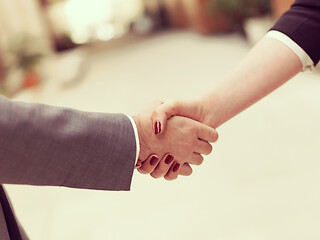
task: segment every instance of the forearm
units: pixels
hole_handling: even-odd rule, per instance
[[[276,89],[301,71],[302,67],[301,61],[295,53],[284,44],[277,40],[269,38],[264,38],[259,42],[237,66],[221,81],[210,89],[208,93],[203,96],[200,100],[205,112],[203,122],[215,128],[219,126],[250,106]]]
[[[231,72],[217,84],[210,89],[209,92],[197,99],[186,101],[171,101],[158,107],[154,112],[153,117],[153,126],[158,125],[165,129],[166,122],[171,116],[176,115],[185,116],[201,122],[215,128],[227,121],[265,96],[286,82],[303,69],[311,67],[319,62],[320,56],[320,50],[319,46],[320,38],[320,2],[316,0],[297,0],[292,7],[277,23],[272,29],[288,38],[281,39],[280,37],[266,38],[262,39]]]

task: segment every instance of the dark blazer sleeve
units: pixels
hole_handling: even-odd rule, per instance
[[[130,121],[127,116],[120,114],[89,113],[63,108],[53,107],[40,104],[29,104],[12,101],[0,96],[0,184],[23,184],[34,185],[63,186],[77,188],[108,190],[129,190],[133,172],[136,153],[136,145],[134,132]]]
[[[320,59],[320,0],[296,0],[289,11],[286,12],[279,20],[271,30],[276,30],[285,34],[298,44],[310,57],[316,65]]]

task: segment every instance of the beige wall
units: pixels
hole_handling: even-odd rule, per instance
[[[37,0],[0,0],[0,48],[2,45],[2,48],[7,45],[8,42],[18,34],[22,34],[25,33],[35,37],[43,39],[44,42],[48,49],[50,49],[49,39],[48,34],[44,25],[43,17],[40,10],[40,7]]]

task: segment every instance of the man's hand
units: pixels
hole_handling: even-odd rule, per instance
[[[212,147],[209,142],[215,142],[218,138],[218,134],[215,129],[214,129],[189,118],[181,117],[173,117],[167,121],[166,131],[160,135],[155,135],[151,127],[152,121],[152,114],[155,108],[160,106],[160,102],[153,104],[136,117],[134,117],[138,130],[140,145],[140,153],[139,158],[140,160],[147,159],[146,163],[143,163],[141,168],[138,169],[142,173],[153,173],[150,175],[156,178],[164,177],[169,180],[176,179],[179,173],[186,175],[192,171],[185,163],[189,163],[195,165],[200,165],[203,160],[202,154],[208,155],[212,152]],[[164,156],[161,161],[157,156]]]

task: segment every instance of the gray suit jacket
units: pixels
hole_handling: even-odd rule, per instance
[[[120,114],[89,113],[63,108],[53,107],[40,104],[30,104],[11,101],[0,96],[0,184],[20,184],[54,186],[62,186],[76,188],[104,190],[129,190],[133,172],[136,153],[136,145],[134,132],[130,121],[127,116]],[[2,187],[0,187],[0,240],[18,240],[25,239],[23,231],[19,227]]]

